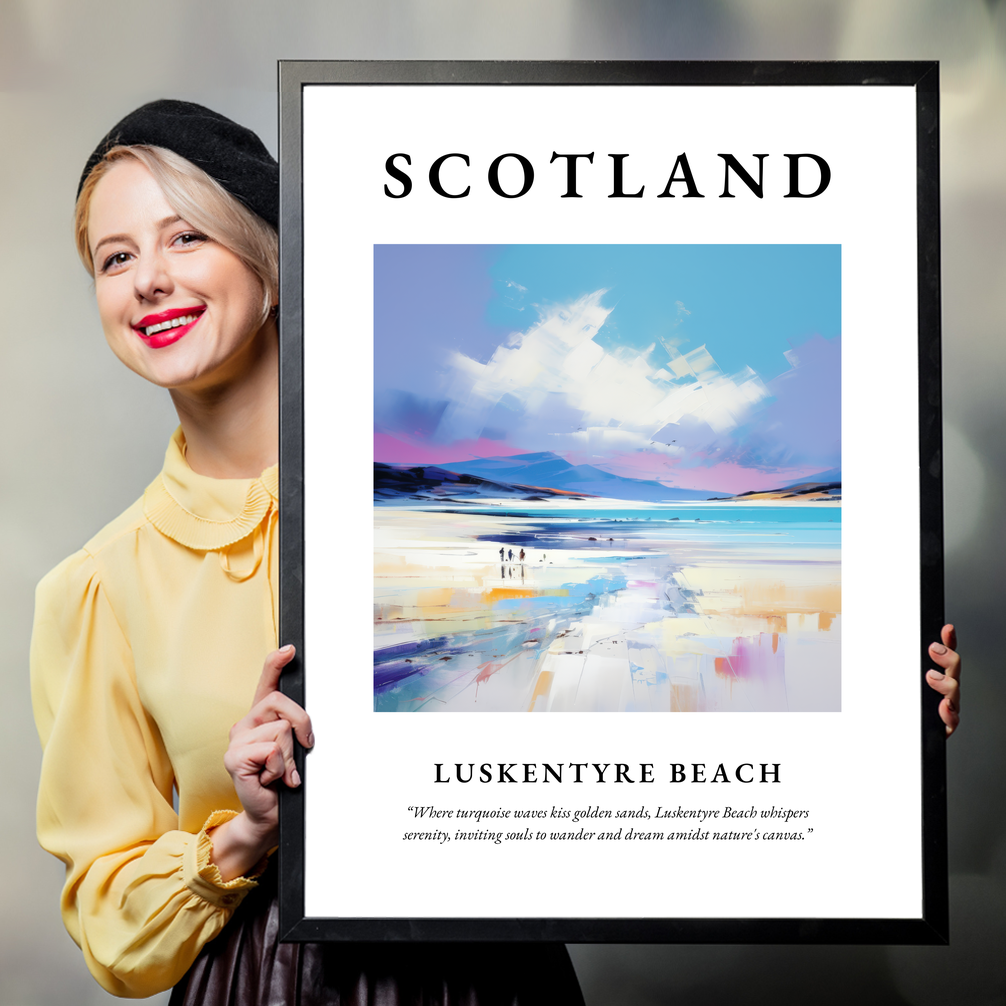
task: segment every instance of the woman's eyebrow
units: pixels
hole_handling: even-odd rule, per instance
[[[97,251],[105,244],[119,242],[130,242],[131,240],[129,236],[124,234],[113,234],[103,238],[96,244],[92,250],[92,256],[96,255]]]
[[[132,242],[133,240],[130,235],[124,234],[113,234],[102,238],[94,247],[92,251],[92,256],[96,255],[99,248],[106,243],[123,242]],[[155,229],[160,230],[182,221],[181,215],[174,214],[155,223]]]

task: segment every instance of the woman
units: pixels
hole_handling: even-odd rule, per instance
[[[180,419],[161,472],[140,500],[48,575],[39,586],[32,646],[33,703],[44,752],[38,809],[39,842],[67,865],[62,902],[63,919],[99,984],[118,996],[147,996],[175,985],[172,1003],[343,1003],[379,999],[383,1003],[583,1003],[569,959],[563,946],[279,945],[270,852],[277,843],[277,785],[300,785],[293,759],[294,737],[307,748],[314,742],[308,714],[276,689],[293,649],[276,647],[278,395],[277,270],[278,173],[276,164],[254,133],[198,105],[162,100],[140,108],[113,127],[87,163],[78,192],[76,234],[79,254],[92,275],[105,337],[118,358],[134,372],[169,391]]]
[[[97,981],[118,996],[147,996],[176,985],[172,1003],[338,1003],[353,1002],[412,1003],[583,1003],[569,960],[562,946],[279,946],[270,853],[277,840],[277,785],[300,785],[292,757],[294,736],[307,748],[314,744],[309,716],[277,690],[278,676],[294,654],[289,646],[276,651],[278,354],[276,325],[278,185],[276,164],[254,134],[200,106],[164,100],[137,109],[107,135],[86,165],[77,199],[76,234],[80,256],[93,277],[103,328],[112,350],[132,371],[169,390],[180,419],[161,472],[140,500],[47,576],[39,586],[32,649],[33,702],[44,753],[38,810],[39,841],[66,864],[63,917]],[[930,671],[929,682],[945,696],[939,710],[950,734],[956,725],[959,660],[950,626],[929,652],[947,674]]]

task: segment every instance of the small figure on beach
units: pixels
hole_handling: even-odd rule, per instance
[[[523,548],[521,548],[519,554],[519,559],[521,563],[523,563],[525,559],[525,552]]]
[[[508,550],[508,557],[509,561],[513,562],[514,554],[512,548]]]
[[[505,555],[505,549],[502,545],[499,550],[499,556],[500,554],[501,563],[504,559]]]

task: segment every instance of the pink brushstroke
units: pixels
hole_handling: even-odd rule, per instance
[[[673,488],[720,491],[724,494],[775,489],[786,483],[809,477],[821,470],[821,466],[800,466],[780,468],[769,471],[728,462],[719,462],[705,466],[696,465],[684,467],[675,459],[647,451],[614,453],[601,459],[586,453],[570,453],[565,458],[572,464],[589,464],[618,476],[656,481]]]
[[[681,467],[676,460],[668,460],[649,452],[626,452],[601,459],[585,453],[571,452],[564,457],[571,465],[588,464],[623,477],[658,481],[671,488],[717,491],[726,494],[775,489],[786,483],[812,477],[821,467],[803,466],[766,471],[729,462],[720,462],[704,467]],[[465,460],[492,457],[508,457],[529,452],[525,448],[486,438],[460,440],[446,445],[413,444],[385,433],[374,433],[374,461],[392,464],[425,465],[456,464]]]
[[[433,465],[462,461],[468,459],[517,455],[527,452],[522,448],[509,445],[502,441],[491,440],[483,437],[476,440],[461,440],[445,445],[423,445],[411,444],[384,433],[374,433],[374,461],[392,464]]]
[[[781,468],[770,471],[746,467],[730,462],[720,462],[713,465],[686,469],[675,468],[671,477],[660,477],[660,481],[688,489],[705,489],[710,487],[737,494],[752,491],[766,491],[779,488],[784,484],[807,478],[822,470],[820,466],[804,466]]]
[[[762,633],[752,637],[736,637],[733,642],[731,655],[727,657],[715,658],[715,670],[718,675],[729,678],[746,679],[754,679],[766,684],[784,685],[785,661],[783,638],[777,633]]]

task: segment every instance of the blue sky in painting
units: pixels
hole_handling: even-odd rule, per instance
[[[588,463],[620,475],[657,479],[674,486],[745,491],[840,466],[840,247],[833,245],[631,246],[627,245],[429,246],[375,246],[375,459],[411,463],[457,462],[469,458],[551,450],[575,464]]]

